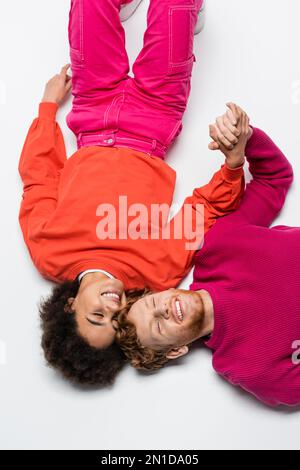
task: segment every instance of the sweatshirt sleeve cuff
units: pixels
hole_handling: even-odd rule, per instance
[[[58,108],[58,104],[57,104],[53,102],[41,102],[39,106],[39,118],[41,119],[45,119],[53,121],[55,121]]]
[[[225,163],[222,167],[222,174],[225,180],[231,182],[237,181],[241,179],[244,175],[244,165],[241,165],[241,166],[234,169],[229,168]]]
[[[245,152],[246,156],[250,156],[256,152],[257,152],[258,147],[259,149],[263,144],[270,143],[271,139],[261,130],[252,126],[251,127],[253,131],[252,135],[247,144]]]

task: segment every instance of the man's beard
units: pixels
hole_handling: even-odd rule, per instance
[[[204,310],[202,306],[201,306],[199,310],[193,314],[192,318],[190,318],[189,324],[187,328],[185,344],[192,342],[199,338],[199,336],[201,333],[204,323]]]

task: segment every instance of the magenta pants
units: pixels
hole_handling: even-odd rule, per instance
[[[196,59],[193,50],[195,25],[203,0],[151,0],[147,17],[147,27],[144,37],[144,45],[133,65],[133,77],[129,76],[129,62],[125,46],[125,32],[119,17],[120,6],[129,0],[72,0],[69,25],[69,36],[73,83],[73,107],[67,118],[68,125],[77,137],[78,147],[95,145],[102,146],[128,147],[152,155],[164,158],[167,151],[182,130],[182,120],[190,93],[192,69]]]

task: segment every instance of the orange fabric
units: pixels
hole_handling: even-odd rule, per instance
[[[151,204],[172,204],[176,173],[162,160],[128,148],[104,147],[85,147],[76,152],[71,158],[67,159],[63,137],[59,126],[55,121],[57,106],[53,103],[41,103],[39,111],[39,118],[35,119],[29,131],[22,153],[19,166],[19,171],[24,184],[24,191],[20,214],[20,222],[24,238],[34,263],[44,277],[57,282],[74,279],[84,270],[97,268],[106,270],[123,281],[127,289],[147,286],[154,290],[159,290],[176,286],[190,270],[194,253],[185,249],[184,240],[120,239],[98,240],[96,229],[100,219],[97,210],[99,204],[106,203],[118,206],[119,196],[127,196],[127,204],[141,203],[150,209]],[[237,208],[244,188],[244,169],[230,170],[224,165],[208,185],[194,191],[193,196],[187,200],[196,209],[196,203],[204,204],[205,209],[204,228],[205,232],[212,226],[217,218]]]

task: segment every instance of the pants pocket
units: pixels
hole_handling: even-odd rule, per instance
[[[72,64],[78,65],[82,65],[84,60],[84,42],[83,38],[84,18],[84,0],[72,0],[71,4],[71,8],[69,18],[69,35],[70,55]]]
[[[165,143],[166,148],[167,147],[170,147],[175,141],[180,134],[182,130],[183,127],[182,120],[177,120],[174,126]]]
[[[192,67],[196,59],[193,53],[194,43],[194,25],[195,21],[194,17],[197,13],[193,5],[189,6],[185,5],[181,6],[176,6],[170,7],[169,12],[169,51],[168,70],[167,75],[171,75],[180,73],[184,75],[191,73]]]

